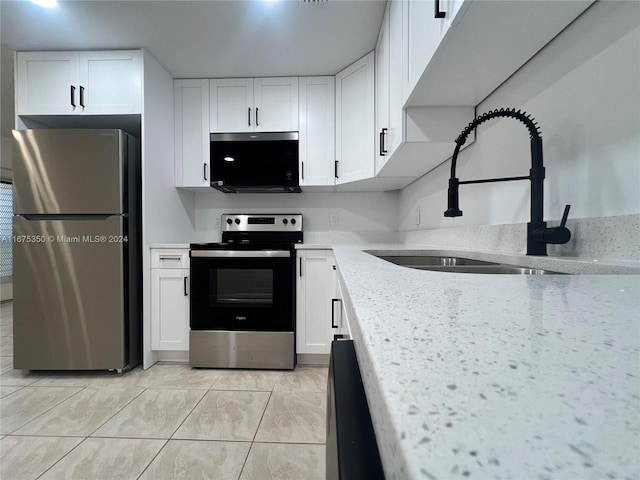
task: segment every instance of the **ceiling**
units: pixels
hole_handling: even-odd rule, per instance
[[[199,78],[332,75],[374,49],[386,2],[382,0],[329,0],[325,2],[306,2],[302,0],[218,0],[200,1],[186,0],[154,1],[59,0],[59,5],[52,10],[39,7],[26,0],[1,0],[1,43],[5,50],[76,50],[146,48],[175,78]]]

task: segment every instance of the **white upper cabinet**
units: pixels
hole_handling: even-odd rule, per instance
[[[402,96],[403,87],[402,76],[402,48],[403,16],[402,7],[404,2],[394,1],[388,3],[378,41],[376,52],[376,142],[376,174],[383,167],[388,158],[392,156],[404,140],[404,116]]]
[[[142,106],[142,68],[141,51],[130,51],[62,52],[17,52],[16,57],[16,115],[112,114],[140,114]]]
[[[335,184],[335,148],[335,80],[333,76],[324,76],[322,77],[300,77],[299,82],[299,136],[300,186],[331,186]]]
[[[462,16],[461,13],[463,10],[462,8],[464,5],[465,9],[468,5],[468,0],[446,0],[445,5],[446,3],[446,16],[449,26],[454,26],[458,24]]]
[[[81,52],[79,66],[80,102],[84,106],[83,113],[88,114],[128,114],[141,113],[142,99],[141,51],[97,51],[95,52]]]
[[[18,52],[16,58],[16,114],[66,114],[79,113],[80,109],[77,99],[78,92],[79,60],[77,52]]]
[[[376,124],[375,171],[377,173],[386,161],[386,156],[388,152],[385,148],[385,137],[388,132],[389,124],[389,63],[390,59],[389,42],[389,2],[387,7],[383,20],[376,47],[375,78],[375,110]]]
[[[472,120],[474,112],[473,107],[440,107],[435,109],[427,107],[413,107],[406,110],[403,106],[403,92],[407,87],[407,75],[412,69],[407,49],[424,59],[424,51],[429,51],[427,37],[423,35],[414,41],[415,45],[408,44],[406,32],[412,28],[414,32],[425,30],[425,19],[417,14],[434,16],[435,2],[393,0],[388,2],[379,37],[376,53],[376,116],[377,120],[376,135],[376,174],[379,179],[394,179],[393,185],[404,186],[450,157],[455,146],[454,141],[461,129]],[[413,15],[423,20],[412,27],[408,23],[408,14],[413,7]],[[440,29],[433,28],[435,44],[439,35]],[[437,26],[443,22],[439,19],[430,26]],[[426,66],[426,59],[421,67]]]
[[[539,2],[504,2],[457,0],[391,0],[381,30],[377,61],[389,63],[388,70],[384,64],[377,67],[377,135],[386,155],[377,152],[376,173],[377,177],[403,179],[406,185],[452,156],[454,140],[460,132],[474,117],[474,108],[587,7],[592,0],[577,0],[570,2],[545,2],[545,8],[540,8]],[[402,71],[400,81],[393,74]],[[388,94],[379,91],[388,87]]]
[[[210,81],[210,132],[221,133],[265,131],[298,131],[298,77],[277,77],[276,78],[214,79]]]
[[[241,132],[254,132],[255,122],[253,79],[212,79],[210,83],[210,132],[220,133]]]
[[[174,80],[174,110],[175,156],[175,185],[181,187],[210,187],[209,156],[209,80]]]
[[[476,106],[550,41],[589,6],[595,0],[551,1],[547,2],[519,1],[439,0],[439,8],[445,17],[435,18],[435,0],[407,0],[406,5],[405,58],[408,62],[405,74],[405,106]]]
[[[403,2],[405,31],[403,50],[405,67],[403,71],[403,89],[405,98],[413,89],[426,68],[428,63],[439,44],[445,27],[445,22],[441,19],[435,19],[434,14],[435,0],[408,0]]]
[[[275,78],[255,78],[254,83],[255,123],[255,131],[273,132],[278,131],[297,131],[299,123],[298,118],[298,77],[277,77]]]
[[[404,91],[403,104],[407,96],[413,89],[423,73],[450,27],[458,24],[464,10],[468,7],[470,0],[417,0],[406,0],[402,2],[404,21],[403,48],[404,56],[403,60],[406,67],[403,72]]]
[[[374,106],[375,102],[374,79],[375,75],[374,58],[374,51],[370,53],[336,75],[336,137],[337,183],[341,184],[374,177],[374,150],[375,146],[374,133],[375,129]]]

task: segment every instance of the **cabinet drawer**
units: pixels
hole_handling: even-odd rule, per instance
[[[152,249],[151,254],[151,268],[189,268],[189,251],[182,249]]]

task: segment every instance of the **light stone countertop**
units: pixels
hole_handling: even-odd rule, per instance
[[[299,244],[295,244],[295,249],[298,250],[329,250],[333,249],[333,245],[329,244],[313,244],[297,243]]]
[[[363,252],[372,250],[394,254],[426,254],[424,249],[393,245],[368,245],[360,246],[333,246],[339,272],[345,288],[344,299],[386,476],[390,479],[451,479],[455,478],[544,479],[640,478],[640,275],[560,275],[538,276],[461,274],[423,271],[397,266]],[[545,268],[557,271],[602,271],[603,262],[491,254],[484,252],[437,250],[433,252]],[[609,262],[615,268],[638,270],[635,262]]]
[[[150,248],[153,249],[187,249],[187,251],[190,247],[190,244],[178,244],[174,243],[166,244],[162,244],[156,243],[158,244],[150,244]]]

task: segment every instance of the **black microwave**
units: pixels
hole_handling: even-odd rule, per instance
[[[301,193],[299,184],[298,141],[298,132],[254,132],[250,133],[210,133],[210,157],[211,187],[226,193]]]

